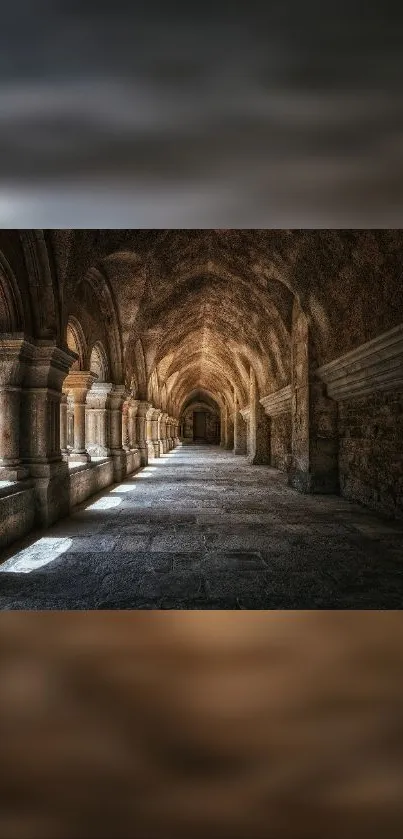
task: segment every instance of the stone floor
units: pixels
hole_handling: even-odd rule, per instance
[[[246,459],[215,447],[191,445],[178,448],[128,479],[82,505],[71,517],[15,546],[0,556],[0,609],[126,609],[139,608],[188,609],[400,609],[403,604],[403,522],[386,521],[362,507],[335,496],[301,496],[286,486],[285,476],[272,468],[248,466]]]

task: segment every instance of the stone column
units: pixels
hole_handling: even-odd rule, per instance
[[[60,447],[63,461],[68,459],[68,421],[67,412],[68,408],[67,403],[68,398],[66,393],[63,392],[61,395],[60,406]]]
[[[35,483],[37,520],[38,524],[47,526],[62,516],[67,515],[70,508],[70,499],[68,465],[63,461],[60,446],[60,407],[63,382],[76,355],[68,350],[59,348],[52,341],[42,340],[34,344],[25,375],[22,394],[20,451],[23,461]]]
[[[259,395],[256,377],[253,368],[250,368],[250,402],[249,406],[250,410],[249,419],[249,462],[252,464],[270,464],[270,421],[266,414],[264,409],[259,400]]]
[[[247,428],[246,423],[240,411],[239,401],[236,395],[234,395],[234,448],[233,450],[235,455],[246,455],[247,449],[246,434],[247,436]]]
[[[171,419],[169,415],[167,415],[166,423],[167,445],[167,451],[169,452],[173,447],[173,443],[171,433]]]
[[[137,413],[139,401],[132,398],[129,400],[128,413],[128,429],[129,445],[131,450],[135,450],[138,449],[138,440],[137,417]]]
[[[122,446],[125,451],[130,451],[129,430],[129,403],[130,397],[126,396],[126,398],[122,406]]]
[[[339,492],[337,407],[337,403],[327,397],[325,386],[316,376],[317,368],[314,349],[311,341],[307,319],[297,302],[293,309],[291,378],[292,451],[288,477],[288,484],[303,493],[335,493]]]
[[[171,449],[175,448],[176,444],[175,441],[174,426],[174,422],[175,422],[174,418],[170,416],[169,419],[169,433],[170,447]]]
[[[141,457],[141,465],[145,467],[148,463],[147,427],[147,414],[150,408],[150,403],[143,401],[139,401],[137,407],[137,436]]]
[[[0,337],[0,480],[16,481],[27,477],[29,470],[23,466],[20,454],[20,420],[21,386],[25,373],[25,366],[29,361],[34,351],[32,345],[25,341],[22,333],[3,334]]]
[[[175,446],[176,446],[180,445],[181,441],[179,435],[179,421],[175,419],[174,426],[174,432]]]
[[[127,475],[127,464],[126,453],[123,448],[122,431],[122,415],[123,405],[127,395],[124,385],[113,385],[112,389],[109,395],[110,417],[110,446],[114,464],[114,482],[120,482]]]
[[[233,422],[228,405],[225,408],[225,441],[224,446],[226,450],[232,450],[234,445],[234,431]]]
[[[150,404],[146,416],[146,438],[148,454],[148,461],[152,460],[156,456],[154,447],[153,438],[153,420],[155,408]]]
[[[167,413],[162,413],[160,424],[160,430],[163,453],[165,453],[168,451],[167,440]]]
[[[159,409],[154,409],[151,420],[151,427],[152,441],[154,452],[154,457],[160,457],[162,452],[162,446],[160,438],[160,420],[162,413]]]
[[[86,401],[88,392],[96,378],[96,375],[90,371],[72,371],[67,377],[64,383],[63,389],[65,393],[69,392],[73,395],[74,401],[74,446],[72,451],[69,455],[69,461],[86,463],[90,461],[90,456],[86,448]]]
[[[226,420],[225,409],[222,408],[220,414],[220,446],[224,447],[225,445],[226,429]]]
[[[110,436],[110,409],[109,396],[113,387],[112,383],[99,382],[95,382],[88,392],[86,402],[86,413],[87,451],[91,457],[111,457]]]

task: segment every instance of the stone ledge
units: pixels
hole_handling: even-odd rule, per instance
[[[291,384],[259,400],[268,416],[274,417],[291,410]]]
[[[393,329],[362,345],[356,349],[321,367],[316,372],[317,376],[327,385],[328,396],[339,401],[367,396],[376,391],[386,391],[403,389],[403,323]]]

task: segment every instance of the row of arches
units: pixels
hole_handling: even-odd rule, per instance
[[[110,457],[124,465],[128,452],[139,450],[141,462],[158,455],[179,440],[179,434],[219,442],[237,454],[248,454],[252,463],[269,463],[287,471],[290,484],[303,491],[338,491],[339,483],[338,407],[318,373],[337,358],[401,324],[401,254],[403,239],[399,231],[299,231],[185,230],[51,231],[0,231],[0,389],[2,404],[0,423],[0,468],[19,478],[24,474],[36,479],[48,469],[50,486],[63,458],[69,463],[87,463],[96,457]],[[46,490],[45,507],[52,494]],[[121,464],[114,474],[125,472]]]

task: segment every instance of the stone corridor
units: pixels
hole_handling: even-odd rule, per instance
[[[0,609],[129,609],[133,608],[226,609],[391,609],[400,609],[403,601],[403,569],[402,562],[403,522],[383,519],[366,508],[337,496],[300,495],[287,486],[285,474],[269,466],[251,466],[246,458],[214,446],[192,444],[179,447],[157,459],[140,471],[76,508],[71,516],[11,547],[0,556]]]

